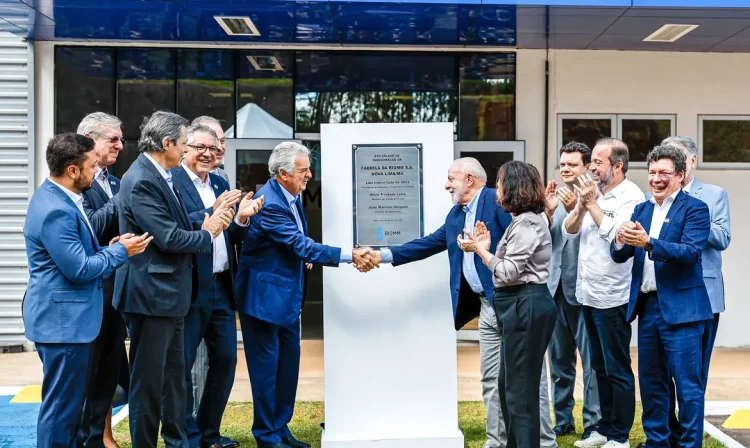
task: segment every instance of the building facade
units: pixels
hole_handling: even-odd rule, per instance
[[[456,154],[478,156],[492,177],[500,163],[517,158],[535,164],[548,180],[557,179],[558,148],[570,139],[591,143],[601,136],[621,137],[631,148],[630,178],[647,190],[644,160],[649,149],[674,132],[694,138],[700,147],[699,178],[728,190],[735,238],[723,258],[727,307],[717,339],[717,346],[750,346],[743,316],[750,314],[750,301],[745,300],[742,263],[750,242],[739,224],[750,214],[742,199],[750,163],[750,27],[750,5],[692,0],[581,0],[536,2],[479,0],[382,2],[348,1],[183,2],[156,0],[148,2],[43,2],[42,6],[8,1],[35,19],[29,24],[0,9],[9,30],[30,41],[30,89],[27,165],[0,162],[4,174],[14,167],[26,170],[25,185],[38,186],[48,175],[44,158],[45,143],[57,132],[74,131],[83,115],[96,110],[117,114],[123,121],[125,148],[112,172],[121,176],[137,155],[137,140],[141,118],[163,108],[191,118],[209,114],[222,121],[231,146],[226,167],[243,190],[254,190],[267,179],[265,161],[277,141],[299,140],[315,151],[314,176],[303,199],[313,238],[320,238],[320,159],[326,156],[320,145],[320,124],[356,122],[453,122]],[[303,320],[308,338],[322,336],[322,269],[316,267],[310,278]],[[24,267],[0,263],[0,277],[16,281],[0,294],[0,336],[8,320],[2,320],[22,299]],[[9,233],[8,247],[23,247],[22,233]],[[15,214],[15,228],[22,224],[22,215]]]

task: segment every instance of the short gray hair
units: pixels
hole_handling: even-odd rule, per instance
[[[220,121],[213,117],[209,116],[201,116],[196,118],[192,121],[191,125],[197,125],[201,124],[210,123],[218,125],[220,127],[222,127]]]
[[[455,169],[461,172],[467,173],[480,180],[487,182],[487,176],[486,172],[478,160],[474,158],[470,157],[466,157],[453,160],[455,161],[450,165]]]
[[[623,173],[627,173],[629,161],[629,151],[627,145],[621,140],[611,137],[607,137],[598,139],[595,146],[601,145],[607,145],[610,149],[609,161],[612,166],[616,165],[618,163],[622,163],[622,169]]]
[[[698,155],[698,149],[696,144],[691,138],[684,136],[676,135],[665,138],[661,143],[661,146],[677,146],[681,149],[685,150],[691,155]]]
[[[291,174],[294,170],[297,157],[301,156],[310,157],[310,150],[304,146],[294,142],[282,142],[274,148],[268,162],[270,176],[279,176],[281,171],[282,170]]]
[[[218,138],[216,132],[211,128],[205,125],[201,124],[193,124],[187,128],[187,144],[191,144],[194,138],[195,133],[204,133],[208,134],[213,137],[215,141],[219,139]]]
[[[141,135],[138,141],[138,148],[140,152],[165,152],[163,145],[163,140],[168,139],[176,142],[182,136],[182,127],[187,127],[189,123],[187,119],[177,114],[165,111],[156,111],[149,117],[144,118],[141,128]]]
[[[104,128],[121,127],[122,122],[117,116],[102,112],[95,112],[87,115],[83,118],[78,127],[76,133],[82,135],[93,133],[99,133]]]

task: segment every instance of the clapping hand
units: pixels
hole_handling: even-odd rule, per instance
[[[369,247],[352,249],[352,258],[356,269],[363,273],[379,267],[380,263],[382,260],[382,255],[380,251],[375,251]]]
[[[205,213],[204,223],[203,221],[202,229],[209,231],[215,239],[223,230],[228,228],[234,216],[234,211],[227,202],[222,202],[214,209],[214,213],[209,217],[208,213]]]
[[[240,224],[245,225],[248,219],[258,213],[262,207],[264,202],[264,196],[262,195],[256,199],[252,199],[254,194],[251,190],[242,200],[239,205],[237,213],[238,220]]]
[[[548,215],[552,215],[559,204],[559,199],[557,195],[557,190],[558,186],[555,180],[550,181],[545,191],[545,208]]]
[[[574,209],[577,203],[577,196],[574,191],[567,186],[563,185],[558,187],[556,192],[558,197],[563,203],[565,210],[569,213]]]
[[[153,238],[148,236],[148,232],[136,237],[133,233],[128,233],[119,237],[115,237],[110,243],[110,246],[116,242],[120,242],[127,250],[129,257],[143,253]]]
[[[627,222],[620,226],[617,236],[617,240],[621,243],[636,247],[645,248],[650,239],[648,234],[639,222],[631,223],[633,222]]]
[[[242,198],[242,192],[239,190],[227,190],[222,193],[216,200],[213,206],[214,213],[222,203],[222,202],[226,204],[227,208],[231,208],[238,203],[239,203]]]
[[[473,233],[466,229],[463,230],[468,239],[463,239],[461,235],[458,235],[457,242],[460,248],[465,252],[472,252],[476,253],[479,249],[484,249],[485,251],[489,251],[491,242],[491,235],[485,224],[479,220],[476,224]]]
[[[597,201],[599,194],[598,187],[589,173],[586,173],[579,176],[578,181],[580,187],[577,185],[573,185],[580,198],[582,205],[588,207]]]

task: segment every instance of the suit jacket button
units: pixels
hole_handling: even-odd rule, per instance
[[[193,263],[190,263],[189,266],[191,268],[193,268]]]
[[[103,288],[102,284],[101,286],[100,284],[98,287],[98,290],[102,290]]]

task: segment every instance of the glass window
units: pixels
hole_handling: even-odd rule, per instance
[[[118,116],[123,122],[124,139],[137,140],[143,119],[158,110],[175,111],[175,51],[166,49],[118,49],[117,74]]]
[[[699,143],[702,155],[701,163],[750,163],[750,116],[700,116],[699,121]]]
[[[674,116],[636,115],[618,115],[619,124],[618,129],[620,134],[619,137],[627,146],[629,150],[629,160],[635,162],[645,162],[648,154],[654,147],[660,144],[662,140],[675,133]]]
[[[497,175],[499,168],[504,164],[510,161],[514,160],[514,153],[510,152],[462,151],[460,155],[462,157],[471,157],[477,159],[485,170],[487,177],[486,187],[494,189],[496,185]]]
[[[593,149],[597,140],[601,138],[614,136],[614,116],[604,115],[599,116],[595,115],[576,116],[574,115],[558,115],[559,148],[569,142],[574,141],[583,143]]]
[[[474,54],[460,56],[459,119],[459,140],[515,140],[515,54]]]
[[[457,111],[456,57],[452,55],[438,54],[348,53],[335,52],[297,52],[295,75],[296,132],[320,132],[320,123],[348,123],[455,122]]]
[[[55,133],[68,132],[76,132],[79,123],[87,114],[98,111],[114,114],[115,110],[115,74],[114,49],[79,47],[56,47],[55,56]]]
[[[239,77],[237,81],[237,88],[239,95],[236,123],[237,131],[233,128],[225,129],[227,138],[292,138],[294,134],[294,120],[293,68],[294,62],[293,52],[267,51],[239,52]]]
[[[192,121],[196,117],[204,115],[212,116],[221,122],[222,128],[226,130],[234,125],[235,108],[234,95],[234,73],[233,52],[229,50],[178,50],[177,86],[177,113]]]

